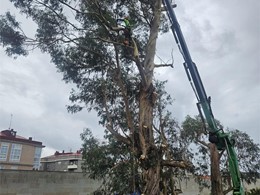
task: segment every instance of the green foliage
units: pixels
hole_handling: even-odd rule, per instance
[[[230,130],[230,133],[232,138],[235,142],[235,148],[237,153],[237,157],[238,159],[241,172],[242,179],[248,184],[255,183],[258,178],[259,178],[260,168],[260,148],[259,144],[254,143],[253,139],[246,133],[236,129],[234,130]]]
[[[205,187],[207,188],[211,187],[209,182],[204,180],[203,177],[204,176],[210,175],[210,171],[209,167],[210,161],[209,151],[206,132],[205,127],[200,117],[201,116],[195,116],[194,118],[188,115],[185,119],[182,124],[181,135],[181,139],[188,149],[187,150],[192,154],[193,158],[194,170],[194,174],[198,176],[199,177],[195,177],[196,182],[198,182],[200,186],[200,190],[201,190]]]
[[[248,192],[246,192],[246,195],[259,195],[260,193],[260,188],[254,188],[252,189]]]
[[[116,192],[120,194],[130,193],[133,192],[133,167],[135,170],[137,175],[137,169],[133,165],[133,158],[132,158],[128,148],[123,144],[110,137],[110,141],[101,143],[95,138],[93,136],[89,129],[85,129],[81,136],[83,143],[83,159],[85,160],[82,166],[84,171],[90,174],[90,178],[94,179],[98,179],[104,182],[103,183],[99,190],[104,190],[108,193]],[[140,183],[136,183],[137,188]]]
[[[140,54],[145,54],[146,47],[149,36],[150,26],[153,19],[154,4],[149,1],[118,1],[114,0],[96,1],[65,1],[42,0],[38,1],[30,0],[11,0],[15,7],[22,13],[33,20],[38,26],[35,37],[27,37],[23,32],[19,24],[9,12],[0,18],[0,40],[8,55],[26,55],[28,51],[37,48],[50,54],[52,61],[63,75],[63,79],[67,82],[72,82],[76,84],[77,88],[72,90],[70,98],[72,105],[68,106],[68,110],[73,113],[80,111],[85,107],[89,110],[95,109],[100,117],[100,123],[104,124],[108,123],[107,113],[104,112],[104,103],[109,102],[107,106],[113,122],[117,122],[116,126],[124,129],[127,127],[126,120],[121,117],[119,121],[116,116],[124,116],[125,114],[119,110],[124,106],[123,96],[128,96],[131,112],[135,114],[138,103],[137,95],[140,88],[140,82],[139,73],[133,63],[132,57],[125,53],[129,52],[119,41],[120,35],[110,29],[116,25],[116,19],[129,16],[133,27],[133,36],[137,42]],[[162,29],[167,29],[166,17],[162,15]]]
[[[6,12],[6,15],[2,16],[0,16],[0,42],[1,46],[6,47],[5,51],[8,56],[12,56],[16,57],[19,55],[27,55],[28,52],[26,51],[25,46],[25,38],[21,31],[19,23],[16,21],[14,16],[12,16],[10,12]]]
[[[196,140],[195,138],[199,138],[205,134],[206,132],[204,128],[204,125],[199,116],[195,116],[195,118],[193,118],[188,115],[185,119],[182,125],[183,130],[181,135],[183,139],[188,141],[188,142]]]

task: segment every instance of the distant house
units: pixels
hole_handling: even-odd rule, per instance
[[[40,166],[40,161],[42,148],[46,147],[42,145],[42,142],[32,140],[32,137],[27,138],[17,135],[17,132],[12,129],[10,130],[11,129],[7,130],[4,130],[0,132],[0,169],[6,169],[29,170],[39,170]]]
[[[78,172],[82,172],[81,165],[82,161],[83,162],[82,158],[82,154],[81,151],[71,152],[60,152],[56,151],[53,155],[42,158],[41,159],[41,170],[46,171],[59,171]]]

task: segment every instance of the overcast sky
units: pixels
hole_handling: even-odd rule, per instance
[[[256,142],[260,143],[260,35],[260,4],[259,0],[238,1],[232,0],[227,1],[221,0],[216,1],[212,0],[205,1],[199,0],[195,3],[191,0],[176,1],[178,6],[175,10],[193,60],[197,65],[208,96],[211,96],[213,112],[216,118],[220,120],[224,126],[233,129],[237,129],[247,132]],[[0,47],[0,130],[8,129],[10,125],[11,113],[13,116],[11,126],[20,136],[31,137],[35,140],[42,141],[45,146],[42,156],[51,155],[57,150],[75,151],[81,147],[80,133],[87,127],[91,128],[96,136],[101,138],[103,134],[103,128],[98,125],[96,114],[84,111],[77,114],[68,114],[65,106],[70,104],[68,98],[72,85],[65,84],[62,80],[62,75],[56,71],[55,66],[50,63],[50,57],[37,51],[32,52],[28,57],[20,57],[15,60],[5,55],[4,49]],[[186,75],[182,64],[183,60],[176,46],[171,32],[158,38],[157,55],[165,61],[171,60],[173,54],[174,62],[174,68],[164,68],[156,71],[156,77],[162,80],[168,80],[167,89],[175,100],[171,110],[176,119],[181,123],[187,114],[192,116],[198,114],[195,97]],[[0,15],[7,11],[15,12],[17,17],[25,24],[27,33],[32,34],[36,26],[19,15],[8,1],[1,2]],[[157,62],[161,62],[158,57]]]

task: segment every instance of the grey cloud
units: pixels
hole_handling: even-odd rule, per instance
[[[212,106],[215,117],[228,127],[235,128],[245,131],[260,144],[259,120],[260,107],[259,103],[260,95],[259,65],[260,41],[259,2],[252,0],[240,2],[234,1],[210,1],[198,1],[194,4],[189,1],[177,1],[178,6],[175,10],[193,59],[197,65],[207,92],[212,98]],[[65,105],[71,104],[68,99],[72,85],[65,84],[62,80],[62,76],[50,62],[50,57],[37,51],[25,58],[23,57],[16,60],[9,58],[0,50],[1,61],[0,66],[0,129],[8,128],[10,120],[10,114],[14,114],[12,127],[17,130],[20,135],[27,137],[31,136],[35,139],[41,141],[47,146],[45,155],[56,150],[77,150],[81,145],[79,134],[88,126],[101,138],[103,134],[103,128],[98,125],[98,120],[95,113],[81,112],[74,115],[67,113]],[[174,102],[170,109],[180,123],[185,116],[198,114],[195,97],[187,78],[182,64],[183,60],[177,48],[171,32],[159,37],[157,47],[157,55],[166,62],[171,61],[173,54],[174,62],[174,68],[157,69],[156,77],[162,80],[169,80],[166,90],[172,95]],[[0,9],[0,14],[8,9],[15,10],[8,3],[4,2]],[[26,30],[32,34],[31,26],[34,30],[35,25],[30,22],[26,22]],[[155,61],[161,63],[160,58]],[[22,16],[21,20],[27,21]]]
[[[259,63],[260,45],[259,43],[260,29],[259,16],[258,12],[259,2],[254,1],[250,3],[246,2],[238,3],[234,1],[225,2],[223,7],[223,2],[217,1],[197,1],[196,4],[190,5],[185,1],[178,1],[178,6],[176,9],[176,14],[178,18],[193,60],[197,64],[200,74],[208,95],[212,96],[212,107],[216,117],[227,127],[239,129],[248,133],[258,142],[260,141],[260,134],[258,130],[260,128],[259,119],[260,103],[259,105],[260,93],[260,74]],[[182,65],[183,60],[176,48],[173,37],[167,35],[164,37],[160,37],[158,46],[158,54],[162,57],[169,59],[172,48],[174,48],[175,68],[167,71],[163,70],[161,74],[160,79],[169,79],[168,90],[175,99],[172,111],[181,122],[186,114],[197,114],[195,103],[195,97],[190,87]]]

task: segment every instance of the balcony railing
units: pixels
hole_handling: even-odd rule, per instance
[[[71,164],[73,165],[68,165],[68,167],[66,168],[71,169],[77,169],[79,167],[75,164]]]

